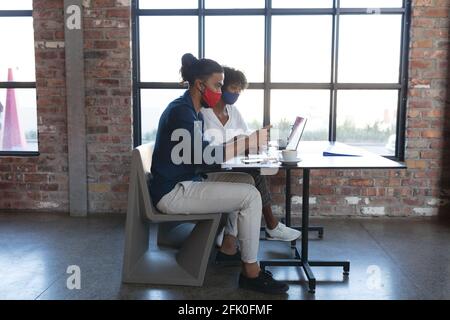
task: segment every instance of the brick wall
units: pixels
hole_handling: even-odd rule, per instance
[[[132,143],[132,115],[131,98],[132,94],[131,75],[131,64],[130,23],[131,17],[130,0],[84,0],[84,33],[86,94],[88,179],[88,212],[125,212],[127,201],[128,177],[130,166]]]
[[[84,0],[85,75],[86,89],[87,157],[89,204],[89,212],[125,212],[126,208],[128,175],[132,142],[131,105],[130,0]],[[65,87],[65,78],[63,0],[34,0],[33,11],[35,33],[39,147],[40,157],[0,157],[0,210],[68,212],[67,121]]]
[[[413,7],[410,56],[406,155],[408,170],[362,170],[340,171],[316,170],[311,173],[311,213],[323,215],[378,215],[397,216],[436,215],[439,211],[445,215],[450,194],[450,176],[448,172],[450,158],[445,150],[449,150],[450,140],[446,129],[450,124],[450,112],[447,106],[448,96],[448,37],[450,0],[415,0]],[[130,0],[84,0],[85,69],[86,89],[88,189],[89,192],[89,213],[112,212],[125,212],[128,182],[129,158],[132,142],[130,18]],[[0,157],[0,210],[68,212],[67,141],[64,66],[63,0],[35,0],[33,13],[35,29],[39,144],[40,156],[27,158]],[[284,205],[284,172],[270,179],[275,212],[281,213]],[[299,214],[301,207],[301,184],[293,184],[294,214]],[[293,177],[301,182],[301,174]]]
[[[449,0],[415,0],[413,4],[410,51],[409,82],[406,133],[406,163],[409,170],[347,170],[343,171],[327,170],[311,171],[311,212],[316,215],[411,216],[448,215],[448,202],[450,194],[450,178],[446,169],[450,168],[448,152],[450,134],[444,130],[450,126],[450,111],[448,107],[448,58]],[[280,214],[284,208],[284,184],[283,174],[271,179],[271,188],[278,203],[273,209]],[[293,200],[295,213],[299,214],[301,209],[301,197],[295,196]],[[296,194],[301,195],[301,186],[297,186],[292,189]],[[301,182],[301,175],[295,178]]]
[[[443,161],[447,153],[444,147],[445,139],[449,137],[445,132],[450,125],[450,119],[446,120],[445,115],[449,109],[447,96],[450,92],[448,88],[448,65],[449,52],[448,47],[449,41],[449,14],[450,0],[435,0],[433,1],[416,1],[412,19],[412,37],[409,74],[410,78],[407,131],[407,163],[411,170],[412,176],[405,181],[405,185],[409,184],[413,186],[413,196],[416,201],[411,203],[406,209],[406,214],[424,215],[441,213],[448,216],[447,211],[448,196],[445,191],[450,188],[450,184],[439,185],[444,172],[443,167]]]

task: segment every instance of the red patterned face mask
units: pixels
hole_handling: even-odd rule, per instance
[[[202,98],[205,105],[206,103],[205,107],[210,108],[214,108],[221,98],[222,93],[220,92],[215,92],[210,89],[205,85],[204,86],[205,88],[203,92],[202,93]]]

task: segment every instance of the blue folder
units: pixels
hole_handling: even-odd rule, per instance
[[[324,151],[323,154],[323,156],[338,156],[355,157],[360,157],[361,155],[350,154],[346,154],[340,153],[330,152]]]
[[[358,157],[363,156],[357,151],[359,150],[343,145],[345,146],[339,145],[334,145],[334,144],[330,146],[323,152],[323,156],[335,156],[354,157]]]

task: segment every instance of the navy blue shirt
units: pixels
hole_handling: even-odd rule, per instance
[[[179,181],[202,181],[202,176],[201,172],[204,167],[205,162],[202,155],[205,149],[210,148],[209,153],[215,156],[219,147],[213,147],[209,145],[209,141],[205,141],[203,137],[203,117],[201,113],[196,113],[189,91],[188,89],[183,95],[170,103],[161,116],[158,127],[152,160],[150,186],[150,193],[155,206],[165,194],[169,193]],[[177,137],[176,129],[184,129],[183,131],[189,134],[191,138],[186,145],[189,146],[190,150],[183,150],[179,153],[182,137],[173,142],[172,139]],[[187,161],[183,161],[182,163],[178,160],[174,162],[172,158],[172,149],[176,147],[176,154],[183,156],[189,156]]]

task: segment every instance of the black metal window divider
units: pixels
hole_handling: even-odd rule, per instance
[[[132,0],[133,76],[134,146],[142,143],[140,93],[140,89],[181,89],[185,87],[179,83],[173,82],[140,82],[139,57],[139,17],[144,16],[198,16],[198,56],[202,59],[205,55],[205,16],[265,16],[264,49],[264,82],[260,83],[251,82],[248,89],[264,89],[264,104],[263,125],[270,124],[270,95],[272,89],[288,89],[330,90],[329,119],[329,141],[336,141],[337,127],[336,123],[337,115],[337,94],[339,90],[397,90],[399,94],[397,109],[396,138],[395,155],[388,158],[404,162],[406,112],[408,79],[409,33],[411,15],[411,0],[403,0],[403,6],[399,8],[340,8],[340,0],[333,0],[333,8],[304,9],[296,8],[272,8],[272,0],[265,0],[265,7],[252,9],[205,9],[205,0],[198,0],[198,8],[186,9],[139,9],[139,0]],[[400,62],[398,83],[338,83],[338,75],[339,33],[340,18],[343,15],[402,15]],[[330,55],[331,63],[331,74],[330,83],[293,83],[271,82],[271,57],[272,17],[284,15],[332,15],[332,43]]]

